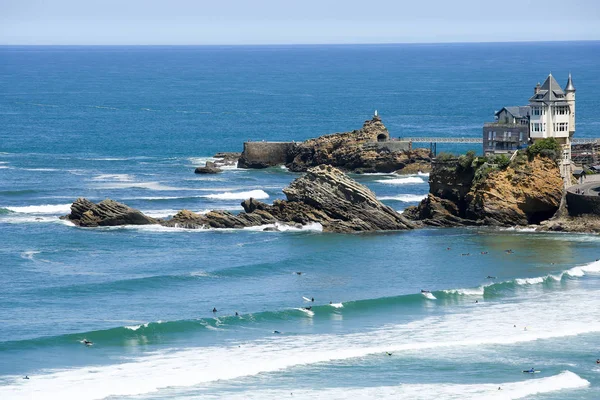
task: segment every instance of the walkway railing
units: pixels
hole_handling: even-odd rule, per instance
[[[478,143],[483,143],[483,138],[459,137],[400,137],[396,140],[405,141],[417,143]],[[577,138],[572,140],[572,144],[591,144],[596,143],[600,144],[600,138]]]
[[[416,143],[430,143],[434,142],[439,143],[483,143],[483,138],[468,138],[464,137],[460,138],[452,137],[401,137],[397,140],[404,141],[408,141]]]

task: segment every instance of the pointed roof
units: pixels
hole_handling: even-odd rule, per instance
[[[564,92],[554,77],[550,74],[536,94],[530,98],[530,101],[535,102],[540,102],[557,101],[564,100],[565,94]]]
[[[566,86],[564,90],[566,92],[575,92],[576,90],[573,84],[572,80],[571,73],[569,73],[568,81]]]

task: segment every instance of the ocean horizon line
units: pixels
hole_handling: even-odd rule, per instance
[[[600,37],[599,39],[533,40],[483,41],[454,41],[440,42],[434,41],[412,42],[376,42],[354,43],[239,43],[235,44],[231,43],[181,44],[103,44],[38,44],[0,43],[0,48],[29,47],[42,47],[46,48],[57,47],[63,48],[64,47],[75,48],[80,47],[94,47],[99,48],[116,47],[171,48],[224,47],[228,48],[237,47],[356,47],[379,46],[383,47],[404,46],[414,46],[481,45],[491,45],[514,44],[518,45],[535,44],[562,44],[583,43],[587,44],[596,42],[600,43]]]

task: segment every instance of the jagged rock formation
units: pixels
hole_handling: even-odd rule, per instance
[[[390,141],[388,131],[381,121],[380,117],[376,116],[366,121],[361,129],[350,132],[338,133],[323,136],[300,143],[290,142],[244,142],[244,151],[238,162],[238,168],[265,168],[283,164],[292,172],[306,172],[309,168],[320,165],[330,165],[347,172],[363,173],[386,172],[415,173],[419,171],[429,171],[431,159],[429,150],[425,149],[410,150],[408,142]]]
[[[295,146],[288,155],[286,166],[289,170],[296,172],[303,172],[311,167],[319,165],[330,165],[348,171],[363,173],[383,172],[388,173],[398,171],[411,173],[420,171],[429,171],[431,162],[430,153],[428,149],[400,150],[394,151],[393,142],[387,147],[374,145],[380,139],[389,139],[389,133],[379,117],[375,116],[372,120],[367,120],[361,129],[350,132],[331,134],[308,140]]]
[[[413,229],[414,224],[392,209],[378,201],[374,193],[362,185],[351,179],[338,169],[328,166],[319,166],[309,170],[305,175],[295,180],[283,190],[288,200],[276,200],[271,206],[251,198],[241,203],[245,211],[237,215],[224,211],[213,211],[201,216],[184,209],[170,220],[164,221],[162,225],[192,228],[210,227],[215,228],[239,228],[277,223],[297,224],[304,225],[311,223],[321,223],[324,231],[335,232],[348,232]]]
[[[145,216],[140,212],[108,199],[96,205],[85,199],[79,199],[71,206],[72,212],[65,218],[80,226],[96,226],[159,223],[164,226],[194,229],[211,228],[241,228],[281,223],[296,226],[318,223],[322,225],[324,231],[333,232],[351,232],[412,229],[415,225],[394,210],[378,201],[374,193],[364,186],[351,179],[338,169],[328,166],[321,166],[310,169],[304,176],[298,178],[283,190],[288,200],[276,200],[271,206],[251,198],[241,203],[245,211],[236,215],[226,211],[212,211],[202,215],[184,209],[168,220],[155,220]]]
[[[197,174],[214,174],[222,172],[222,169],[218,168],[216,164],[213,162],[207,161],[204,167],[197,167],[194,172]]]
[[[416,207],[410,207],[403,213],[408,219],[419,220],[428,225],[437,226],[485,225],[496,226],[508,226],[537,224],[552,217],[558,209],[561,203],[563,183],[558,167],[552,159],[538,156],[529,162],[524,153],[504,169],[492,168],[489,164],[473,159],[449,160],[436,162],[430,176],[430,195]]]
[[[104,200],[96,204],[84,198],[78,198],[71,206],[71,213],[61,218],[71,221],[76,225],[84,227],[110,226],[129,225],[145,225],[159,223],[155,219],[146,216],[138,210],[129,207],[125,205],[109,199]]]
[[[197,174],[214,174],[222,172],[222,167],[231,166],[236,166],[239,158],[241,157],[241,153],[237,152],[219,152],[213,156],[214,161],[207,161],[204,167],[197,167],[194,172]]]
[[[542,222],[537,230],[540,231],[567,232],[588,233],[600,233],[600,216],[596,215],[585,214],[577,217],[567,215]]]

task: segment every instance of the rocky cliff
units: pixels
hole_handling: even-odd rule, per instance
[[[371,120],[366,121],[361,129],[348,132],[331,134],[308,140],[300,143],[290,142],[245,142],[244,150],[238,161],[238,168],[265,168],[277,165],[284,165],[292,172],[306,172],[309,168],[321,165],[330,165],[348,172],[364,173],[385,172],[415,173],[419,171],[430,171],[431,158],[429,150],[425,149],[410,150],[408,142],[390,141],[390,134],[378,116],[374,116]]]
[[[523,152],[509,164],[507,159],[489,160],[472,155],[450,160],[442,160],[435,162],[430,177],[430,195],[416,207],[410,207],[403,213],[407,218],[421,221],[426,224],[436,226],[485,225],[498,226],[508,226],[537,224],[552,217],[560,206],[563,184],[556,162],[550,158],[537,156],[529,160]]]
[[[245,210],[237,215],[224,211],[214,211],[201,215],[183,209],[170,220],[154,220],[122,204],[109,200],[96,204],[84,199],[78,199],[71,208],[72,212],[65,218],[81,226],[95,226],[158,223],[164,226],[194,229],[209,228],[241,228],[264,225],[281,224],[299,226],[315,223],[321,224],[325,232],[351,232],[412,229],[414,224],[392,209],[378,201],[374,193],[364,186],[351,179],[338,169],[322,165],[308,170],[306,174],[296,179],[283,191],[288,200],[276,200],[271,206],[253,199],[248,199],[241,203]]]
[[[349,132],[326,135],[297,144],[288,155],[288,161],[286,165],[290,171],[303,172],[311,167],[325,164],[340,168],[346,171],[362,173],[385,172],[407,172],[428,171],[430,167],[430,152],[426,149],[405,150],[393,151],[386,147],[377,147],[370,144],[389,139],[389,133],[379,117],[375,116],[372,120],[367,120],[361,129]]]

